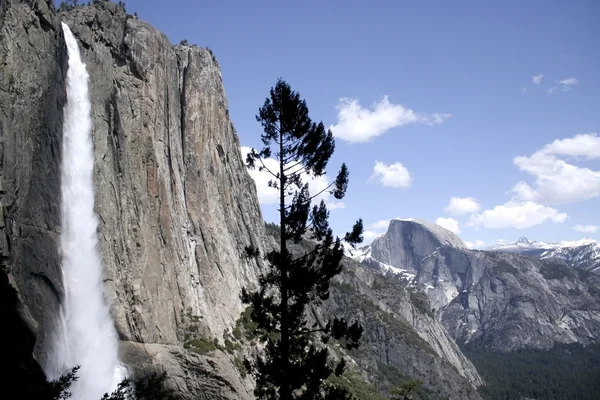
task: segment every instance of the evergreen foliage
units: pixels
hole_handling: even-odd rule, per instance
[[[128,378],[123,379],[112,393],[106,393],[98,400],[175,400],[170,391],[164,388],[164,382],[166,378],[166,373],[159,374],[155,373],[144,378],[133,381]],[[71,385],[78,379],[77,374],[78,366],[56,380],[49,382],[41,388],[32,399],[43,400],[66,400],[72,398]]]
[[[462,350],[465,354],[474,364],[484,379],[487,385],[480,390],[483,397],[489,399],[516,399],[531,398],[541,400],[576,400],[597,399],[600,392],[600,346],[596,345],[584,346],[580,344],[558,344],[553,348],[548,350],[532,349],[523,349],[512,352],[491,351],[480,348],[467,348]]]
[[[69,11],[80,5],[78,1],[79,0],[66,0],[61,2],[58,8],[59,11]]]
[[[307,175],[317,177],[325,174],[327,165],[335,147],[332,131],[325,129],[323,123],[314,123],[309,116],[306,102],[284,81],[279,79],[256,117],[263,127],[262,142],[264,146],[260,151],[252,150],[247,157],[247,166],[270,174],[269,186],[279,190],[279,250],[269,252],[264,257],[270,268],[259,278],[259,290],[251,292],[244,288],[241,297],[244,303],[252,306],[251,318],[256,324],[260,337],[266,344],[264,357],[259,356],[247,365],[256,378],[255,394],[258,398],[287,400],[298,399],[351,399],[348,389],[325,381],[330,375],[343,373],[343,359],[337,367],[331,364],[327,348],[318,344],[318,338],[325,344],[332,337],[344,342],[347,348],[358,348],[363,328],[356,322],[350,324],[342,319],[333,319],[323,326],[315,324],[310,326],[305,313],[307,306],[317,305],[328,298],[330,280],[342,270],[343,247],[341,238],[335,237],[328,223],[329,214],[324,200],[311,208],[311,201],[326,190],[337,199],[342,199],[347,189],[349,174],[346,164],[342,164],[335,180],[322,192],[311,194],[305,179]],[[342,239],[353,246],[362,242],[362,220],[358,220],[351,231]],[[305,237],[317,243],[299,255],[293,255],[288,245],[301,242]],[[263,160],[274,156],[278,163],[278,170],[270,170]],[[248,246],[245,253],[250,257],[261,257],[257,249]]]

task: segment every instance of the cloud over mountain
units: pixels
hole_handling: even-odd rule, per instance
[[[518,200],[532,201],[544,204],[556,205],[574,203],[600,196],[600,171],[596,171],[589,168],[575,165],[578,160],[585,159],[600,159],[600,137],[593,133],[576,135],[571,138],[557,139],[529,156],[518,156],[513,159],[513,163],[522,171],[534,177],[533,185],[522,181],[516,184],[512,190]]]

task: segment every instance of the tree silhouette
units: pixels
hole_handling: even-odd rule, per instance
[[[341,374],[345,364],[343,358],[336,366],[331,365],[327,348],[319,344],[316,335],[325,343],[332,337],[341,340],[348,349],[358,347],[363,328],[356,321],[351,325],[342,319],[333,319],[323,326],[317,324],[309,325],[306,313],[307,306],[319,304],[329,298],[329,281],[342,270],[343,247],[340,238],[334,236],[328,222],[329,213],[324,200],[311,208],[311,202],[318,195],[328,191],[335,199],[343,199],[348,185],[349,171],[343,163],[335,180],[320,193],[310,194],[306,177],[322,177],[335,147],[332,132],[324,127],[323,123],[314,123],[309,116],[306,102],[284,81],[279,79],[256,117],[265,132],[260,136],[264,147],[258,152],[252,148],[246,159],[247,166],[268,173],[272,178],[267,184],[279,191],[280,234],[279,249],[270,252],[264,256],[270,268],[259,279],[258,291],[242,290],[242,301],[252,307],[251,316],[266,344],[264,357],[259,356],[247,365],[256,378],[255,394],[261,399],[289,400],[294,399],[341,399],[350,398],[345,389],[324,382],[332,373]],[[363,225],[360,218],[343,240],[353,246],[362,242]],[[315,246],[301,254],[292,255],[289,250],[289,243],[297,243],[305,239],[310,239]],[[272,156],[278,163],[278,170],[269,169],[264,161]],[[257,249],[247,246],[246,252],[249,257],[260,257]]]

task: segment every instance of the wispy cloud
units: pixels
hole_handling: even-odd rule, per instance
[[[566,92],[571,90],[573,86],[578,84],[579,82],[576,78],[572,77],[571,78],[567,78],[560,80],[555,81],[555,85],[547,90],[548,95],[549,94],[554,94],[557,90],[557,89],[561,88],[563,92]]]
[[[373,169],[373,173],[369,180],[376,180],[384,186],[398,188],[406,188],[411,187],[412,179],[408,170],[399,162],[388,165],[379,161],[375,161],[375,165]]]
[[[390,102],[388,96],[384,96],[382,100],[373,104],[370,108],[362,107],[357,99],[345,98],[340,98],[337,107],[338,112],[337,123],[329,127],[336,137],[352,143],[367,142],[393,128],[416,123],[425,124],[430,126],[441,124],[452,115],[448,113],[419,113],[414,111],[399,104],[394,104]]]
[[[563,85],[565,89],[571,86],[575,85],[579,83],[577,79],[572,77],[573,78],[568,78],[561,80],[558,81],[559,84]]]
[[[532,201],[544,204],[556,205],[574,203],[600,196],[600,172],[571,163],[578,159],[600,159],[600,138],[595,133],[575,135],[573,138],[557,139],[529,156],[521,156],[513,158],[513,163],[522,171],[527,173],[535,178],[533,185],[522,181],[516,184],[512,190],[518,200]],[[567,162],[566,159],[574,160]]]
[[[599,229],[600,227],[595,225],[582,225],[578,224],[573,227],[573,229],[579,232],[588,233],[596,233]]]
[[[541,74],[536,75],[532,77],[532,83],[538,86],[540,86],[542,79],[544,75],[540,73]]]

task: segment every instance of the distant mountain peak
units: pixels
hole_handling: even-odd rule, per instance
[[[497,251],[524,254],[537,256],[544,259],[549,258],[559,258],[565,260],[570,266],[581,266],[586,269],[593,271],[600,271],[600,242],[591,238],[585,238],[574,241],[563,241],[556,243],[549,243],[532,241],[524,237],[520,237],[516,242],[502,244],[490,247],[485,250]]]
[[[597,240],[590,238],[585,238],[574,241],[563,241],[555,243],[540,242],[527,239],[526,237],[520,237],[516,242],[499,244],[488,247],[486,250],[507,251],[517,251],[517,252],[529,250],[536,250],[541,249],[550,250],[562,248],[572,248],[596,244],[600,244]]]
[[[390,221],[388,231],[395,229],[392,225],[398,224],[402,225],[407,224],[416,224],[421,226],[430,232],[435,238],[441,242],[441,245],[446,245],[459,248],[467,248],[466,244],[454,233],[447,229],[439,225],[425,220],[413,218],[395,218]],[[381,235],[378,239],[382,240]]]

